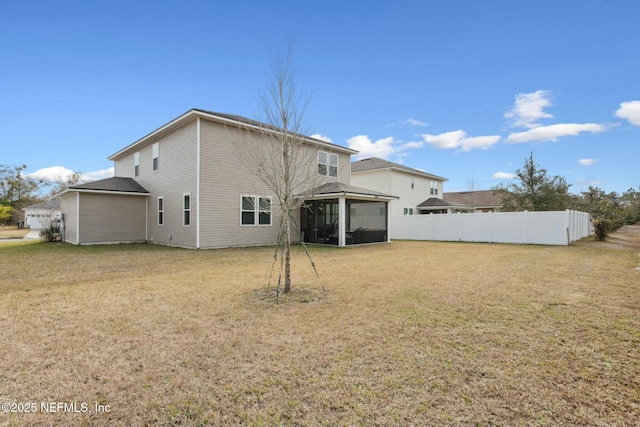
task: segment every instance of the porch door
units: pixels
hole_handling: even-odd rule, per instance
[[[302,207],[303,211],[304,237],[304,241],[312,243],[330,244],[337,245],[339,236],[339,209],[338,200],[315,200],[308,203],[307,207]]]

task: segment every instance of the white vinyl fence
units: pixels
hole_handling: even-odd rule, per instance
[[[507,212],[415,215],[395,216],[390,217],[390,234],[392,239],[407,240],[422,240],[476,242],[511,243],[553,245],[565,245],[593,234],[589,214],[582,212],[567,210],[565,211],[533,212]]]

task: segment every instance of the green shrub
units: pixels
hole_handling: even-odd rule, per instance
[[[58,226],[50,225],[52,226],[47,227],[40,231],[39,236],[44,240],[50,242],[52,242],[60,240],[60,231]]]

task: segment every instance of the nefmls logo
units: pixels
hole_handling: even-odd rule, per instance
[[[70,413],[84,413],[89,411],[89,405],[84,402],[41,402],[40,407],[41,412],[55,413],[59,412]]]

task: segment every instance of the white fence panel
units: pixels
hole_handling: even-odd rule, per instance
[[[582,212],[566,211],[456,214],[422,215],[395,216],[391,217],[391,239],[477,242],[534,244],[555,245],[566,245],[573,241],[586,237],[592,234],[589,214]]]

